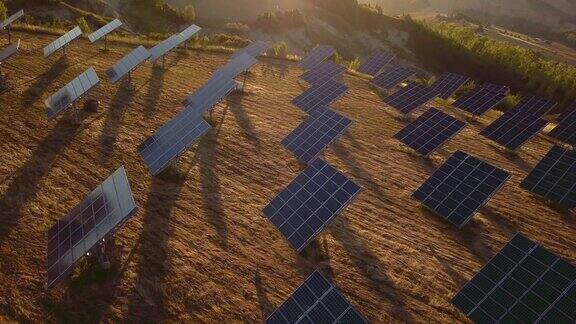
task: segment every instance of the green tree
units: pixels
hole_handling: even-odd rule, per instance
[[[189,21],[194,21],[196,18],[196,13],[195,9],[193,5],[186,5],[182,10],[183,18]]]
[[[8,11],[5,5],[3,0],[0,0],[0,20],[5,20],[7,17],[7,11]]]
[[[77,21],[77,23],[80,28],[84,34],[88,34],[91,33],[91,29],[88,23],[84,17],[80,17]]]

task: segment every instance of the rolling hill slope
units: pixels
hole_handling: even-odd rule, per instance
[[[357,200],[322,234],[307,255],[296,255],[260,210],[302,170],[298,162],[279,142],[306,117],[289,103],[308,86],[297,78],[302,72],[295,63],[262,58],[248,78],[247,93],[231,95],[216,107],[213,117],[216,127],[179,161],[180,179],[151,178],[135,149],[152,132],[178,112],[183,98],[209,78],[211,72],[226,63],[228,56],[198,52],[169,55],[167,62],[178,66],[162,72],[146,65],[134,73],[135,92],[111,85],[106,79],[91,95],[101,101],[101,110],[96,114],[81,113],[82,125],[72,125],[67,115],[52,124],[45,119],[42,100],[91,65],[104,79],[104,71],[131,49],[113,44],[109,53],[103,53],[83,40],[70,46],[70,64],[65,68],[57,58],[42,59],[41,48],[52,40],[52,36],[18,34],[24,40],[23,49],[6,68],[14,85],[11,91],[0,96],[0,318],[23,322],[171,321],[176,322],[260,322],[291,293],[314,268],[321,268],[369,321],[376,323],[405,322],[466,322],[466,318],[449,303],[452,297],[518,230],[570,261],[576,262],[576,220],[550,206],[518,187],[521,180],[553,144],[541,137],[532,140],[517,156],[508,154],[477,134],[495,115],[472,124],[429,160],[419,158],[391,137],[408,122],[384,104],[363,79],[348,75],[343,80],[351,89],[333,108],[354,121],[351,129],[326,153],[326,160],[364,188]],[[45,290],[46,233],[49,227],[122,163],[126,167],[139,212],[118,232],[112,270],[104,272],[93,266],[80,267],[69,281],[52,291]],[[460,148],[512,173],[513,178],[461,232],[422,208],[409,196],[451,153]],[[457,111],[446,107],[447,113],[463,118]]]

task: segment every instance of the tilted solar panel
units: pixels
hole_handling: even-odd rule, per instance
[[[96,31],[89,35],[89,39],[92,44],[110,33],[121,26],[122,26],[122,22],[118,19],[114,19],[114,20],[110,22]]]
[[[44,57],[48,57],[58,50],[63,48],[69,44],[69,43],[82,35],[81,29],[77,26],[71,30],[48,45],[43,49]]]
[[[481,116],[491,109],[495,107],[505,99],[509,92],[509,88],[487,83],[477,87],[472,91],[458,98],[452,105],[466,111],[476,116]]]
[[[412,68],[408,68],[396,65],[394,65],[385,68],[381,73],[374,77],[371,81],[372,84],[380,88],[386,89],[390,89],[398,85],[404,81],[412,77],[417,74],[416,70]]]
[[[84,257],[88,253],[98,248],[98,243],[111,237],[136,211],[136,207],[124,167],[120,167],[64,217],[48,230],[48,246],[47,267],[48,287],[52,287],[61,281]]]
[[[303,58],[300,62],[300,66],[307,70],[308,70],[314,67],[329,58],[335,53],[335,49],[331,46],[327,45],[318,45]]]
[[[568,144],[572,146],[576,146],[576,102],[575,102],[567,108],[565,113],[561,116],[557,125],[548,135],[553,138]]]
[[[94,69],[95,68],[89,68],[65,86],[55,93],[45,101],[46,113],[49,120],[52,120],[65,110],[70,105],[81,97],[99,83],[99,79]]]
[[[179,34],[175,34],[164,40],[153,47],[149,50],[150,54],[149,61],[153,63],[183,42]]]
[[[281,192],[264,208],[264,214],[279,230],[293,248],[299,252],[305,248],[360,192],[360,187],[350,180],[343,174],[322,160],[318,159],[309,165]]]
[[[567,208],[572,209],[576,207],[576,151],[569,150],[556,146],[554,146],[523,181],[520,186],[525,189]]]
[[[205,109],[202,113],[209,109],[227,95],[237,88],[237,85],[235,81],[227,78],[212,78],[192,94],[185,100],[184,104],[193,108],[202,107]]]
[[[9,58],[17,52],[19,48],[20,44],[20,39],[17,39],[19,40],[15,43],[10,44],[0,51],[0,62],[3,62]]]
[[[416,82],[414,82],[385,98],[384,102],[396,109],[404,114],[408,114],[431,100],[436,96],[436,92],[431,88]]]
[[[247,71],[254,65],[258,62],[255,58],[245,53],[243,53],[235,58],[219,69],[213,73],[213,77],[224,77],[232,79],[236,77],[243,72]]]
[[[201,30],[202,28],[198,26],[193,24],[185,29],[181,32],[179,34],[181,42],[183,42],[187,41]]]
[[[106,71],[107,76],[109,77],[112,83],[115,83],[126,75],[134,70],[147,59],[150,57],[150,52],[143,46],[139,46],[117,62],[111,68]]]
[[[285,138],[282,140],[282,144],[289,150],[295,154],[299,159],[308,164],[312,162],[318,158],[326,148],[340,137],[352,123],[352,121],[327,108],[312,112],[309,117]]]
[[[415,120],[415,121],[408,125],[394,136],[395,138],[424,156],[428,156],[465,127],[466,123],[459,120],[436,109],[431,108]]]
[[[576,267],[520,234],[516,234],[499,253],[490,260],[458,293],[451,301],[454,305],[475,323],[576,323]]]
[[[358,69],[359,72],[373,76],[377,76],[382,69],[383,69],[395,59],[395,55],[393,53],[379,50],[373,53],[362,62]]]
[[[521,110],[526,114],[528,114],[532,116],[541,117],[543,116],[556,106],[555,102],[548,100],[544,98],[533,96],[527,96],[522,98],[522,100],[513,108]]]
[[[540,132],[548,123],[547,121],[536,116],[530,114],[523,109],[515,108],[508,111],[480,132],[481,135],[511,150],[515,150],[522,146],[522,145]]]
[[[324,61],[313,68],[307,71],[299,77],[313,85],[318,85],[323,83],[329,80],[332,80],[339,76],[346,71],[345,67],[336,63],[332,61]]]
[[[440,167],[432,175],[411,197],[419,201],[425,206],[459,228],[463,228],[473,216],[505,183],[510,177],[509,173],[480,160],[461,151],[457,151]]]
[[[434,89],[438,92],[438,97],[442,99],[447,100],[459,89],[470,80],[470,78],[458,74],[450,73],[445,73],[430,87]]]
[[[314,271],[304,282],[284,303],[267,318],[266,324],[311,323],[332,323],[355,324],[363,324],[367,322],[354,308],[337,289],[332,282],[325,278],[319,271]]]
[[[5,20],[0,23],[0,30],[1,30],[12,24],[15,21],[19,19],[24,16],[24,10],[21,10],[17,12],[9,17]]]
[[[253,42],[251,43],[247,46],[234,52],[231,57],[235,58],[244,53],[253,57],[257,57],[262,54],[267,50],[269,46],[269,42],[258,40],[260,41]]]
[[[316,110],[324,110],[334,101],[347,91],[348,87],[338,82],[329,79],[328,81],[319,85],[314,85],[295,98],[292,102],[295,106],[310,114],[312,112]]]

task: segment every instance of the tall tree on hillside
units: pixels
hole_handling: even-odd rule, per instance
[[[184,7],[182,11],[184,18],[189,21],[194,21],[196,17],[196,13],[195,9],[193,5],[188,5]]]
[[[7,9],[5,5],[3,0],[0,0],[0,20],[5,20],[7,17]]]

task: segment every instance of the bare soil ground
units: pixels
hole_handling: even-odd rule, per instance
[[[207,53],[171,54],[166,62],[174,66],[165,72],[145,65],[134,74],[135,93],[107,82],[104,71],[131,49],[117,45],[105,54],[84,40],[72,44],[67,67],[56,57],[44,60],[40,49],[54,37],[23,34],[23,51],[6,67],[14,88],[0,97],[0,319],[24,322],[202,322],[219,323],[263,321],[316,267],[321,268],[369,321],[376,323],[405,322],[467,322],[466,318],[451,305],[450,299],[518,230],[569,261],[576,262],[576,219],[519,188],[518,184],[553,144],[541,136],[531,141],[516,155],[508,154],[477,134],[495,116],[473,123],[428,161],[414,154],[391,137],[408,122],[384,104],[363,79],[351,76],[343,77],[350,90],[333,108],[355,121],[351,129],[326,154],[326,160],[364,187],[361,195],[329,227],[303,256],[296,254],[262,213],[263,207],[303,169],[294,156],[282,147],[280,141],[306,117],[289,102],[307,86],[297,76],[303,72],[293,63],[262,58],[248,78],[247,93],[228,96],[214,111],[215,128],[179,161],[181,178],[151,178],[137,153],[139,142],[181,110],[180,101],[209,78],[209,74],[227,61],[227,56]],[[97,266],[82,265],[69,280],[52,290],[45,290],[46,232],[51,226],[121,164],[126,167],[139,211],[116,235],[112,270],[104,271]],[[511,172],[513,177],[464,230],[458,230],[422,208],[410,195],[452,152],[461,149]],[[74,126],[67,114],[55,122],[46,121],[42,100],[91,65],[104,81],[91,95],[101,101],[102,109],[95,114],[81,113],[82,125]],[[461,118],[457,110],[443,109]]]

